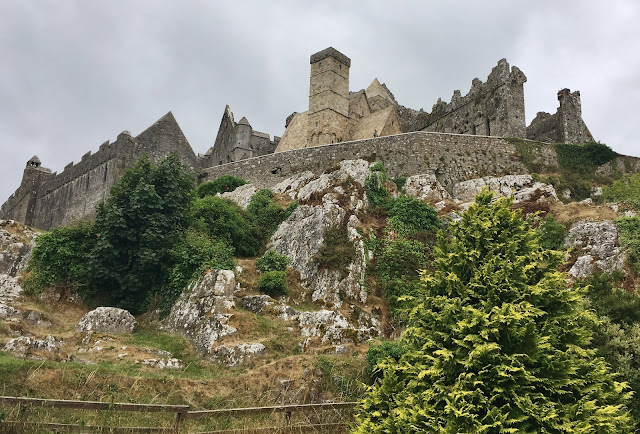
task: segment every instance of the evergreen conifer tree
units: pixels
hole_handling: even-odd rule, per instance
[[[435,271],[422,276],[421,292],[413,301],[402,343],[408,349],[399,360],[385,359],[376,366],[384,371],[383,379],[371,388],[368,395],[358,406],[356,433],[628,433],[633,431],[631,418],[625,404],[629,397],[624,384],[615,381],[606,364],[588,346],[591,336],[588,326],[597,320],[592,313],[582,309],[582,292],[567,284],[564,275],[556,270],[563,257],[561,252],[541,248],[539,236],[520,212],[511,210],[511,200],[501,199],[492,204],[492,194],[484,190],[459,222],[451,225],[449,235],[440,232],[435,253]]]

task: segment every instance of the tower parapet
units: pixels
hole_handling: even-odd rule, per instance
[[[344,134],[347,129],[349,114],[349,70],[351,63],[349,58],[332,47],[330,47],[310,56],[311,69],[310,80],[307,142],[309,146],[315,146],[344,141]]]

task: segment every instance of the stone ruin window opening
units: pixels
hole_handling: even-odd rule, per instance
[[[474,123],[472,123],[471,128],[472,135],[477,135],[477,131],[476,126]]]
[[[29,166],[36,168],[40,166],[40,164],[38,162],[34,161],[30,161],[29,164]]]
[[[486,135],[489,136],[491,135],[490,126],[490,120],[487,116],[487,118],[485,118],[485,127]]]

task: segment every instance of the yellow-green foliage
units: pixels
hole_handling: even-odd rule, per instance
[[[537,233],[518,211],[511,210],[512,200],[502,199],[492,204],[492,194],[484,190],[459,222],[451,225],[449,238],[440,234],[435,252],[434,271],[423,276],[421,289],[408,316],[408,326],[400,341],[408,348],[398,361],[390,358],[377,364],[384,373],[382,381],[370,389],[369,394],[358,406],[356,433],[538,433],[542,432],[605,433],[628,433],[632,431],[632,419],[625,405],[629,397],[625,392],[625,386],[615,381],[604,363],[588,346],[591,335],[589,324],[595,323],[595,315],[581,308],[582,296],[580,290],[567,286],[564,275],[554,270],[563,258],[562,252],[543,250]]]

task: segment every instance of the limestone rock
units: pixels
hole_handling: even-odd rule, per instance
[[[128,311],[113,307],[99,307],[84,315],[84,316],[75,326],[76,331],[81,332],[87,332],[92,331],[100,333],[115,334],[122,334],[131,333],[137,325],[135,318]]]
[[[43,339],[37,339],[26,336],[22,336],[20,337],[14,338],[8,341],[3,350],[9,352],[23,354],[27,354],[35,351],[58,352],[60,348],[61,342],[57,341],[53,336],[47,336]]]
[[[323,173],[316,179],[310,181],[300,187],[294,198],[304,201],[309,200],[314,193],[323,193],[327,190],[334,187],[339,187],[342,183],[347,183],[351,180],[361,187],[363,187],[367,178],[370,174],[370,163],[364,160],[345,160],[340,162],[337,170],[329,173]],[[339,194],[345,192],[338,190]]]
[[[366,292],[361,283],[366,266],[364,249],[356,230],[348,230],[351,241],[355,243],[358,254],[356,260],[347,267],[346,275],[338,270],[319,269],[314,257],[323,245],[325,230],[333,225],[340,224],[347,213],[343,208],[333,203],[326,203],[317,206],[302,205],[298,207],[286,221],[282,223],[271,239],[270,245],[277,253],[287,256],[291,261],[291,266],[299,272],[304,287],[309,288],[312,292],[312,301],[323,301],[326,305],[339,307],[342,303],[341,294],[345,297],[350,297],[364,302],[366,298]],[[356,225],[354,220],[350,226]]]
[[[281,194],[287,192],[289,192],[290,197],[294,198],[298,189],[308,181],[316,175],[309,171],[305,171],[294,175],[284,180],[277,184],[271,189],[274,194]]]
[[[26,267],[31,256],[31,252],[35,246],[35,239],[40,233],[30,229],[26,226],[12,220],[0,220],[0,300],[10,300],[16,298],[22,291],[18,281],[18,276]]]
[[[164,359],[158,359],[150,358],[152,359],[137,360],[133,363],[144,365],[154,368],[161,369],[180,370],[185,368],[185,363],[181,360],[176,358]]]
[[[211,353],[211,357],[213,360],[230,367],[240,366],[250,359],[263,355],[267,353],[267,349],[262,343],[240,343],[242,344],[231,345],[222,345],[213,349]]]
[[[301,335],[305,337],[319,337],[322,343],[342,344],[351,342],[356,343],[360,343],[365,342],[381,334],[380,323],[377,319],[371,317],[367,318],[368,323],[359,322],[358,324],[351,324],[343,314],[335,310],[322,310],[313,312],[301,312],[298,319],[301,331]]]
[[[250,201],[251,197],[255,194],[257,190],[254,185],[250,184],[246,184],[236,188],[233,192],[226,192],[219,195],[222,198],[230,199],[244,209],[246,209]]]
[[[415,175],[408,178],[404,187],[406,194],[431,203],[440,202],[451,197],[433,174],[424,174],[422,175]]]
[[[245,309],[246,309],[257,314],[267,315],[271,315],[284,320],[288,321],[297,319],[300,312],[287,305],[279,302],[266,295],[259,295],[255,296],[246,296],[242,298],[242,303]]]
[[[530,201],[537,201],[557,202],[558,198],[555,189],[552,185],[536,182],[530,187],[524,188],[518,191],[513,195],[515,203]]]
[[[213,344],[222,337],[233,334],[238,330],[227,324],[231,314],[227,313],[234,306],[233,295],[236,284],[233,271],[227,270],[213,270],[205,275],[202,280],[193,284],[183,292],[173,306],[168,317],[164,320],[162,328],[168,331],[182,335],[191,341],[199,353],[204,355],[209,353]]]
[[[584,277],[591,273],[590,264],[605,272],[611,272],[617,269],[623,269],[625,259],[625,255],[619,246],[618,237],[618,231],[614,222],[610,221],[595,222],[585,221],[581,221],[574,224],[570,229],[565,241],[565,247],[578,249],[580,253],[577,261],[568,273],[575,277]]]
[[[19,315],[20,313],[18,310],[12,307],[0,302],[0,319],[4,319],[15,316]]]
[[[453,187],[453,198],[465,202],[472,202],[477,194],[485,187],[501,196],[510,196],[523,189],[534,185],[533,178],[529,175],[508,175],[501,177],[487,177],[468,180],[457,183]]]

